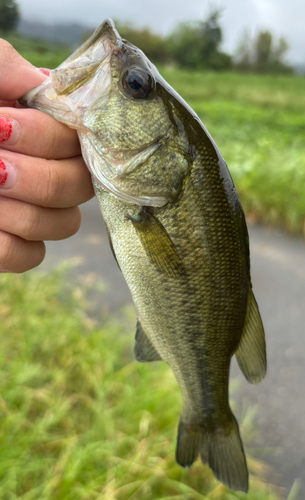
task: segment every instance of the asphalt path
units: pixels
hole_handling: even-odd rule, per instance
[[[285,498],[297,478],[302,484],[298,499],[304,500],[305,496],[305,336],[304,332],[305,316],[305,242],[274,229],[254,225],[249,227],[251,256],[251,271],[254,290],[262,316],[266,331],[268,355],[268,373],[264,381],[256,386],[249,385],[243,377],[233,359],[231,374],[232,378],[238,378],[238,387],[234,396],[237,401],[236,415],[240,421],[247,408],[256,407],[256,416],[253,420],[257,435],[250,451],[254,457],[262,459],[272,466],[268,478],[272,483],[285,488]],[[92,298],[94,315],[94,307],[105,314],[114,312],[131,301],[130,293],[110,251],[106,230],[95,199],[82,206],[83,219],[81,229],[73,238],[60,242],[48,242],[47,247],[47,256],[40,268],[51,269],[63,259],[79,258],[79,265],[70,271],[70,280],[77,280],[79,276],[92,273],[106,284],[105,292]]]

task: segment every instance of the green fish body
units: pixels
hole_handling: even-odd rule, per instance
[[[266,370],[266,356],[264,332],[251,284],[248,237],[244,214],[228,169],[215,144],[197,116],[181,98],[162,78],[156,69],[139,49],[120,37],[111,21],[105,21],[85,44],[52,73],[46,82],[26,95],[22,102],[46,112],[78,131],[84,158],[91,173],[96,194],[108,231],[114,255],[130,289],[138,314],[135,348],[136,359],[142,362],[164,360],[172,368],[182,393],[183,407],[178,430],[176,458],[180,466],[189,467],[200,455],[203,462],[209,464],[218,479],[233,489],[248,491],[248,471],[237,422],[229,406],[228,389],[231,357],[235,355],[242,371],[250,383],[257,383],[264,377]]]

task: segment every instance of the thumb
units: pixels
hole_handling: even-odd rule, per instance
[[[0,100],[7,101],[15,101],[32,88],[42,83],[46,79],[45,75],[33,66],[20,55],[7,41],[0,39]]]

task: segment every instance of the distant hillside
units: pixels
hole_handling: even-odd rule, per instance
[[[31,21],[22,19],[18,28],[18,33],[28,37],[32,38],[61,43],[68,45],[78,45],[85,34],[95,29],[78,23],[63,24],[50,24],[39,21]]]

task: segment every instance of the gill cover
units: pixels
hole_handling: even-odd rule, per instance
[[[151,99],[156,84],[152,72],[158,72],[141,51],[125,40],[122,40],[111,20],[106,20],[102,24],[85,43],[57,68],[53,70],[43,84],[31,90],[20,99],[21,104],[46,112],[57,120],[78,131],[84,159],[93,177],[93,181],[123,200],[134,204],[160,207],[166,204],[169,199],[165,189],[153,187],[152,191],[132,188],[126,180],[127,176],[147,162],[160,146],[160,136],[128,149],[115,144],[116,129],[111,131],[111,142],[109,144],[107,126],[97,132],[97,122],[107,107],[112,105],[110,101],[119,92],[124,99],[121,108],[131,103],[135,106],[141,106],[145,100]]]

